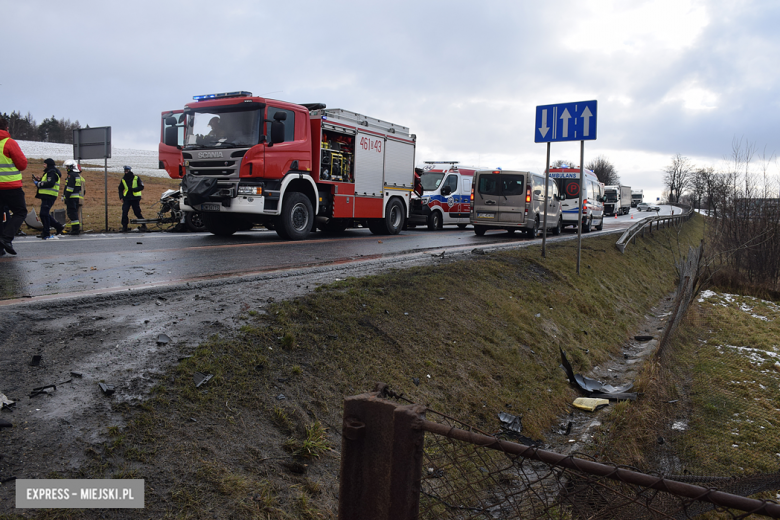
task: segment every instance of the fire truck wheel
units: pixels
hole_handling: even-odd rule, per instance
[[[280,224],[288,238],[292,240],[300,240],[307,237],[312,227],[313,219],[313,211],[311,202],[307,196],[299,192],[292,192],[286,196],[283,204]]]
[[[428,217],[427,222],[427,226],[429,230],[437,230],[442,229],[443,225],[441,213],[437,211],[433,211]]]
[[[224,215],[216,213],[204,213],[203,217],[205,228],[211,233],[218,236],[229,236],[238,231],[238,221],[231,215]]]
[[[559,235],[562,233],[563,227],[562,217],[559,217],[558,222],[556,226],[552,231],[553,235]]]
[[[391,199],[386,209],[386,215],[382,226],[384,229],[382,230],[385,234],[394,235],[398,234],[403,229],[405,221],[405,214],[403,204],[397,199]]]
[[[191,231],[197,232],[206,230],[205,225],[201,214],[197,212],[187,212],[185,215],[185,220],[187,228]]]
[[[487,229],[485,226],[478,225],[474,225],[474,231],[477,236],[483,236],[485,233]]]

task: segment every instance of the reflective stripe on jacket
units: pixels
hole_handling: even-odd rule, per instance
[[[132,197],[142,198],[142,192],[137,190],[138,186],[139,177],[134,174],[132,185]],[[127,196],[128,192],[128,187],[124,177],[121,181],[124,189],[123,196]]]
[[[83,178],[79,175],[75,174],[71,174],[67,182],[64,193],[65,198],[70,199],[70,198],[77,199],[83,199],[83,192],[82,188],[83,184]]]
[[[55,172],[51,172],[57,177],[57,179],[53,186],[49,188],[38,188],[38,195],[43,195],[57,197],[59,193],[60,183],[60,177]],[[45,172],[38,185],[45,183],[49,180],[49,172]]]
[[[0,189],[10,187],[11,183],[17,183],[21,188],[22,174],[14,164],[11,158],[2,153],[1,153],[5,146],[5,145],[9,138],[6,138],[0,141]]]

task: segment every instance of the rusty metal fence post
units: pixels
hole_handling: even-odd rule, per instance
[[[419,425],[424,418],[425,407],[419,405],[399,406],[395,403],[381,398],[379,393],[368,393],[345,398],[342,435],[341,472],[339,495],[339,520],[412,520],[418,517],[423,454],[424,434]]]

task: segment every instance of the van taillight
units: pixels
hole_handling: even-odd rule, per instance
[[[527,187],[526,196],[526,202],[529,203],[531,202],[531,189],[530,187],[531,186]]]
[[[471,188],[470,199],[470,203],[473,208],[474,200],[474,185],[472,184]]]

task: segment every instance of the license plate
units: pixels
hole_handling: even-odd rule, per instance
[[[494,218],[494,213],[477,213],[477,218],[487,218],[491,219]]]
[[[220,204],[215,204],[203,203],[205,204],[201,204],[201,211],[208,211],[219,212],[220,210]]]

